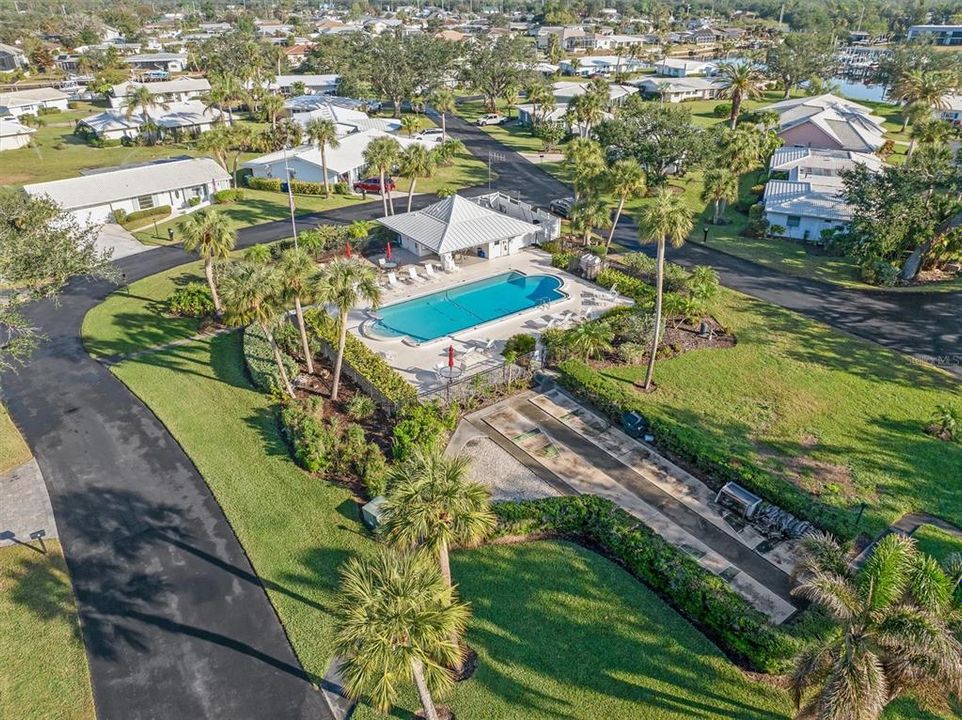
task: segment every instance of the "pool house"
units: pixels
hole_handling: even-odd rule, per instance
[[[436,255],[444,268],[460,256],[494,259],[513,255],[528,246],[556,239],[560,233],[560,219],[501,193],[491,193],[471,198],[453,195],[421,210],[380,218],[381,224],[397,233],[397,241],[401,247],[420,259]]]

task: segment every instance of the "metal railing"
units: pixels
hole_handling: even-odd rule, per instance
[[[495,366],[434,387],[421,392],[417,398],[422,402],[438,401],[444,407],[456,402],[461,405],[468,405],[477,400],[482,400],[501,396],[505,390],[519,384],[529,383],[534,375],[541,368],[539,353],[534,352],[517,357],[512,363],[502,362]]]

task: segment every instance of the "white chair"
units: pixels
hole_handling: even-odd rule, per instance
[[[408,266],[408,274],[412,282],[422,283],[425,282],[425,278],[422,277],[418,274],[415,265],[410,265],[412,266]]]
[[[615,283],[610,289],[607,294],[607,298],[610,300],[616,299],[618,295],[617,290],[617,286]]]
[[[378,259],[378,264],[381,270],[386,269],[386,259],[382,257]]]
[[[435,272],[432,263],[426,263],[424,267],[425,272],[427,279],[432,280],[439,278],[439,274]]]
[[[388,272],[387,275],[388,286],[391,288],[399,288],[402,286],[394,272]]]

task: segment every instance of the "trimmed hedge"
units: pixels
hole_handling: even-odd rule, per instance
[[[371,350],[356,337],[348,332],[344,355],[344,363],[352,369],[354,373],[363,378],[387,400],[397,406],[402,406],[417,401],[417,394],[413,386],[397,373],[386,361]],[[333,318],[322,310],[315,309],[305,313],[305,323],[310,333],[336,351],[339,342],[337,324]]]
[[[170,214],[172,209],[170,205],[165,205],[124,214],[124,219],[118,222],[129,224],[145,219],[156,217],[166,216]]]
[[[631,299],[641,306],[646,306],[655,302],[655,289],[651,284],[613,268],[607,268],[598,273],[596,283],[607,289],[616,288],[618,293]]]
[[[214,204],[224,204],[244,199],[244,193],[242,189],[236,188],[230,188],[214,192],[212,197]]]
[[[800,647],[797,639],[772,625],[765,616],[734,591],[724,580],[703,568],[693,559],[669,543],[641,522],[606,499],[588,495],[578,495],[530,501],[497,503],[493,508],[499,520],[499,535],[526,535],[541,533],[565,536],[594,548],[621,565],[706,634],[733,660],[754,669],[772,673],[785,671]]]
[[[296,179],[291,181],[291,190],[294,194],[313,195],[321,195],[325,194],[325,187],[323,183],[316,182],[302,181]]]
[[[270,393],[276,393],[281,391],[282,387],[272,349],[266,335],[258,325],[250,325],[245,328],[243,334],[243,353],[250,377],[255,387]],[[299,371],[295,360],[282,350],[282,358],[289,377],[292,381]]]
[[[257,190],[261,190],[279,192],[281,191],[281,180],[277,178],[260,178],[252,176],[247,176],[245,180],[247,187]]]
[[[610,380],[578,360],[566,360],[558,365],[559,379],[563,386],[586,399],[615,422],[619,422],[623,412],[635,411],[649,418],[657,447],[691,465],[714,490],[729,482],[735,482],[785,510],[845,540],[854,539],[856,532],[853,514],[847,510],[820,502],[788,482],[777,477],[767,470],[744,462],[730,454],[727,449],[712,442],[697,430],[664,415],[650,416],[651,409],[642,398],[616,381]]]

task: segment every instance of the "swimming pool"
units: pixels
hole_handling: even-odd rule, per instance
[[[384,307],[377,312],[378,320],[371,325],[372,334],[386,338],[407,336],[417,342],[426,342],[562,298],[567,296],[559,290],[563,282],[557,276],[541,274],[526,275],[516,270]]]

